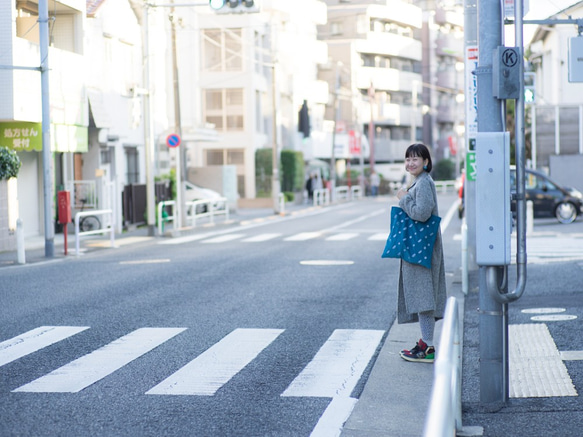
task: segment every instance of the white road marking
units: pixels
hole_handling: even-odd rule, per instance
[[[231,241],[242,238],[246,235],[240,234],[225,234],[227,235],[218,236],[214,238],[203,240],[202,243],[219,243]]]
[[[311,239],[317,238],[322,235],[321,234],[320,232],[303,232],[284,239],[284,241],[303,241]]]
[[[145,394],[170,395],[212,395],[245,367],[262,351],[278,337],[285,330],[277,329],[236,329],[196,358],[150,390]]]
[[[577,392],[568,373],[546,324],[536,323],[538,324],[517,324],[509,325],[509,387],[510,397],[515,398],[566,396],[578,396]]]
[[[261,242],[268,241],[275,238],[279,237],[283,234],[277,233],[263,233],[265,234],[261,234],[242,240],[244,242]]]
[[[85,330],[90,327],[60,326],[41,326],[18,336],[0,343],[0,366],[2,366],[41,349],[51,345]]]
[[[369,241],[385,241],[388,239],[389,233],[390,232],[385,232],[383,233],[377,233],[373,235],[368,238]]]
[[[347,421],[355,406],[358,400],[350,397],[336,397],[338,398],[333,398],[310,435],[310,437],[333,437],[340,436],[343,428],[343,424]]]
[[[54,371],[14,390],[14,392],[57,392],[76,393],[98,381],[185,330],[187,328],[141,328],[95,351],[69,363]]]
[[[300,262],[301,265],[320,266],[330,266],[349,265],[353,265],[355,261],[345,260],[305,260]]]
[[[360,234],[356,233],[341,233],[339,234],[335,234],[325,239],[328,241],[346,241],[354,238],[358,236]]]
[[[313,359],[288,387],[281,396],[298,397],[350,397],[351,393],[374,354],[384,334],[383,330],[349,330],[337,329],[332,334]]]

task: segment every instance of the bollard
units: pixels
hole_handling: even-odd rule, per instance
[[[24,237],[23,224],[21,219],[19,218],[17,221],[16,235],[17,249],[17,260],[18,264],[25,264],[26,260],[25,259],[25,248]]]

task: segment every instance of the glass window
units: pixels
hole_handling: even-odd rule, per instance
[[[242,47],[241,29],[205,29],[203,32],[203,58],[202,67],[204,71],[241,71],[243,66],[242,59]]]

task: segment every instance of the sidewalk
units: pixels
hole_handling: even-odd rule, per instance
[[[526,290],[520,299],[508,305],[510,348],[509,381],[510,397],[505,405],[492,411],[480,402],[480,388],[482,383],[480,373],[479,327],[480,323],[479,300],[479,271],[470,272],[468,294],[464,296],[461,286],[461,271],[447,278],[448,295],[456,298],[459,304],[462,339],[462,430],[456,435],[494,437],[523,436],[542,437],[583,435],[583,402],[577,394],[583,384],[583,339],[580,334],[583,313],[583,222],[580,218],[575,224],[556,227],[552,221],[541,221],[539,231],[528,237],[529,255],[534,261],[527,266],[528,275]],[[357,404],[342,430],[341,437],[422,437],[434,378],[432,365],[405,362],[397,353],[409,344],[419,333],[418,324],[400,325],[393,323]],[[518,337],[513,330],[517,326],[532,333],[515,341],[519,346],[512,347],[513,339]],[[543,324],[532,317],[538,309],[543,314],[547,311],[553,311]],[[509,290],[513,289],[516,283],[515,275],[516,265],[509,266]],[[442,322],[436,324],[436,339],[440,338]],[[540,331],[544,333],[548,325],[549,336],[540,336]],[[516,393],[521,390],[527,392],[522,396]],[[558,318],[563,310],[565,315],[564,319]],[[556,241],[554,249],[548,244]],[[570,257],[560,257],[564,252]]]
[[[224,229],[235,224],[243,225],[277,219],[278,217],[299,214],[322,208],[304,204],[286,204],[284,212],[280,214],[275,214],[273,208],[240,208],[230,213],[228,222],[223,216],[216,217],[212,225],[208,223],[208,219],[200,219],[196,227],[186,227],[174,233],[173,237],[180,234],[185,235],[195,232]],[[54,236],[53,245],[54,256],[50,258],[45,257],[45,236],[36,236],[25,239],[25,265],[43,262],[56,262],[75,257],[75,233],[68,232],[68,254],[65,256],[64,243],[64,234],[60,233]],[[141,226],[124,232],[115,236],[115,246],[118,247],[130,244],[143,243],[158,237],[149,236],[147,226]],[[111,247],[109,234],[81,236],[80,253],[85,253],[89,251]],[[0,252],[0,267],[19,266],[17,250]],[[74,229],[74,224],[69,224],[70,229]]]

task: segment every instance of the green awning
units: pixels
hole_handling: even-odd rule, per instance
[[[14,122],[0,122],[0,145],[4,146],[17,151],[42,151],[42,123],[26,122],[12,121]],[[56,152],[75,152],[82,153],[88,151],[88,130],[86,126],[55,124],[51,124],[51,151]]]

